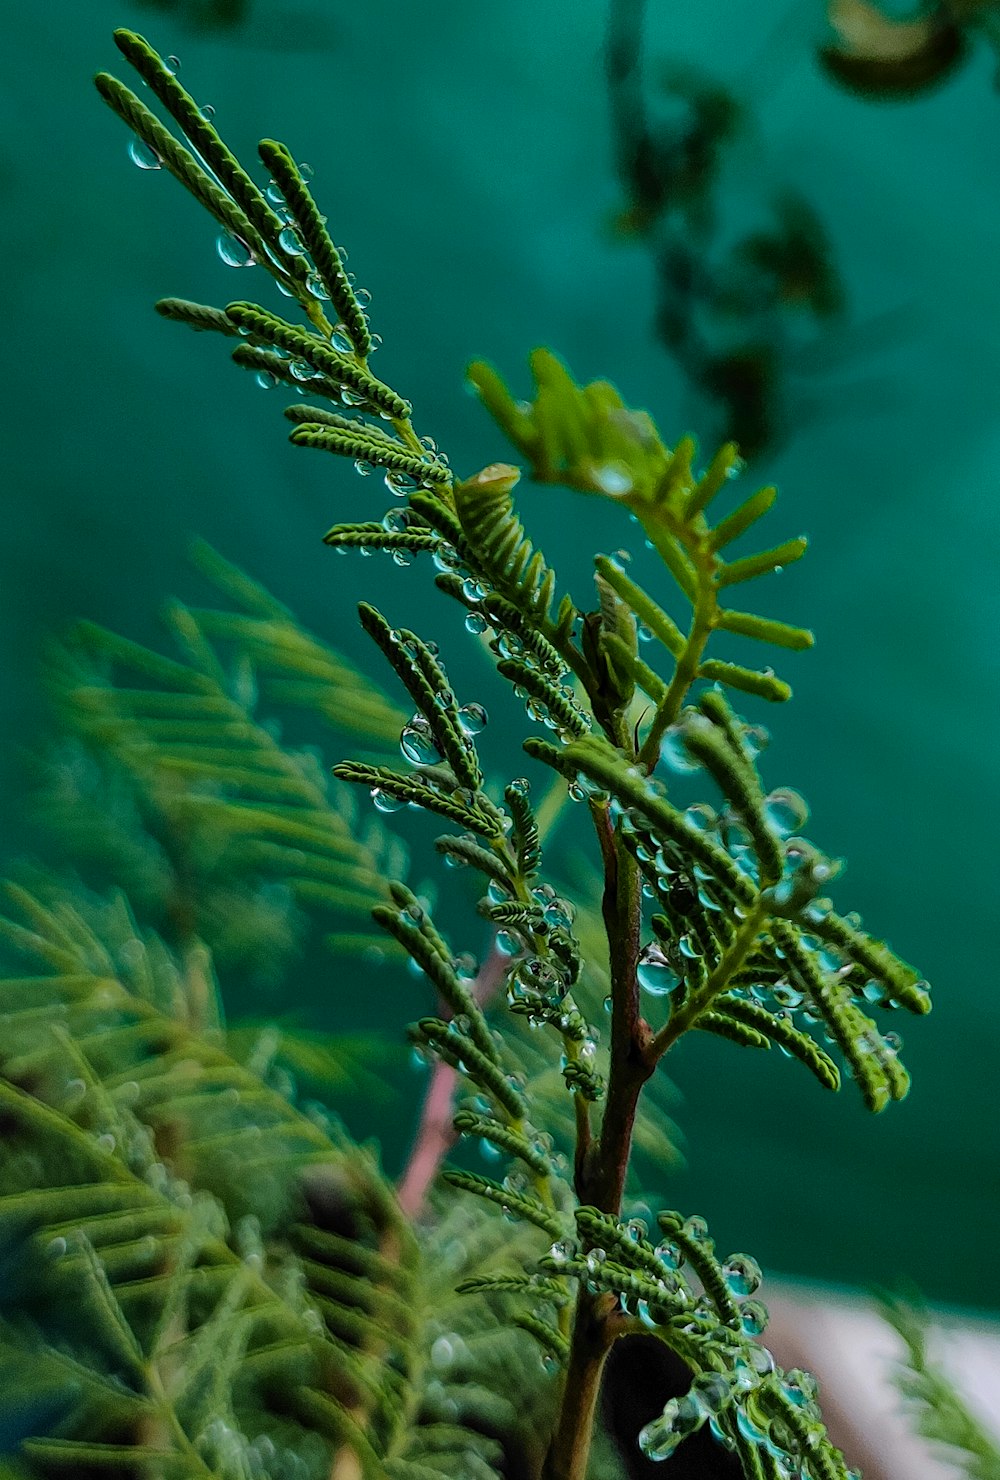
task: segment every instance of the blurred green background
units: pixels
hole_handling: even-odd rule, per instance
[[[167,293],[220,303],[270,290],[216,258],[213,226],[170,178],[128,164],[125,132],[89,87],[93,71],[117,64],[110,29],[131,24],[183,61],[182,77],[244,158],[262,133],[282,138],[315,168],[314,187],[373,302],[382,373],[415,401],[417,419],[465,474],[506,454],[502,439],[462,387],[466,362],[483,354],[527,394],[526,351],[547,343],[583,378],[605,376],[656,417],[668,441],[713,424],[652,330],[656,284],[648,250],[610,229],[622,196],[615,179],[602,55],[606,0],[510,0],[498,6],[392,0],[250,0],[231,28],[199,29],[176,6],[59,1],[8,8],[0,66],[5,314],[3,611],[0,773],[9,856],[33,845],[20,805],[24,754],[43,721],[36,660],[43,635],[79,614],[154,643],[159,600],[203,594],[184,552],[196,533],[262,580],[313,629],[369,664],[352,605],[364,595],[438,639],[465,696],[485,698],[493,715],[486,755],[498,769],[522,731],[456,612],[433,594],[426,570],[334,557],[318,538],[334,518],[379,517],[385,502],[346,467],[287,447],[281,396],[231,368],[219,344],[159,321],[150,304]],[[834,87],[814,61],[824,19],[819,3],[708,1],[682,10],[651,0],[647,56],[699,64],[736,92],[751,113],[729,157],[721,195],[738,216],[786,185],[804,192],[829,231],[849,310],[823,341],[821,368],[790,385],[785,440],[753,468],[784,493],[768,528],[776,541],[805,530],[813,549],[760,595],[774,615],[816,628],[817,649],[784,662],[796,700],[780,714],[747,700],[746,711],[773,730],[764,776],[799,788],[813,804],[810,836],[851,865],[836,898],[922,968],[934,987],[934,1016],[901,1024],[914,1085],[908,1102],[872,1120],[851,1090],[826,1098],[805,1074],[713,1041],[687,1045],[672,1066],[689,1166],[649,1194],[709,1218],[722,1246],[750,1247],[771,1270],[853,1284],[910,1276],[937,1300],[996,1306],[991,1276],[1000,1224],[995,834],[1000,823],[996,758],[1000,421],[997,149],[1000,103],[985,49],[941,89],[908,104],[870,104]],[[534,535],[579,592],[593,551],[626,544],[632,529],[603,502],[524,486],[521,509]],[[318,1023],[393,1026],[416,1012],[411,982],[373,973],[363,991],[325,964],[299,982]],[[381,1135],[391,1165],[406,1147],[406,1116],[378,1125],[356,1110],[353,1128]],[[421,1088],[415,1076],[401,1087],[408,1108]]]

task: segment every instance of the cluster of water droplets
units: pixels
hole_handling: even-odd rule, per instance
[[[683,1440],[707,1423],[716,1439],[732,1450],[738,1436],[768,1450],[780,1474],[790,1480],[803,1474],[808,1458],[787,1423],[774,1413],[774,1405],[760,1402],[765,1385],[776,1392],[805,1418],[809,1445],[814,1447],[826,1437],[816,1403],[817,1385],[813,1375],[798,1368],[781,1373],[769,1351],[753,1340],[766,1329],[767,1310],[752,1297],[761,1285],[761,1273],[756,1261],[746,1254],[732,1254],[720,1267],[731,1296],[739,1303],[744,1341],[735,1346],[714,1346],[718,1367],[700,1372],[685,1395],[669,1400],[661,1413],[640,1431],[639,1446],[647,1458],[657,1463],[671,1458]],[[712,1335],[708,1298],[702,1295],[695,1305],[688,1328],[692,1334]],[[678,1243],[667,1239],[656,1251],[668,1271],[679,1271],[685,1257]],[[684,1229],[687,1238],[708,1242],[703,1219],[686,1219]],[[656,1325],[656,1317],[646,1313],[646,1324]]]
[[[329,1459],[325,1444],[318,1433],[303,1431],[296,1436],[294,1448],[278,1443],[269,1434],[260,1434],[252,1439],[224,1418],[213,1418],[197,1436],[195,1446],[202,1458],[222,1480],[310,1480],[328,1467]]]

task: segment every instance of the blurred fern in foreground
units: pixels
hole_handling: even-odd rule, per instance
[[[593,590],[582,600],[564,590],[514,505],[520,468],[497,463],[463,479],[414,423],[413,404],[370,367],[378,336],[302,169],[280,143],[259,146],[269,178],[259,185],[156,53],[131,31],[115,38],[173,127],[113,76],[98,76],[100,94],[134,131],[133,159],[174,174],[217,221],[222,259],[273,278],[292,318],[242,298],[222,309],[171,297],[160,313],[233,343],[233,359],[267,385],[294,385],[291,441],[381,471],[392,502],[381,518],[332,526],[332,547],[426,561],[527,715],[526,758],[497,783],[479,755],[485,710],[453,687],[437,645],[364,601],[360,620],[408,702],[399,713],[229,568],[210,562],[243,615],[171,609],[179,662],[87,628],[52,658],[65,721],[103,779],[106,766],[148,835],[149,893],[164,900],[164,935],[105,940],[126,908],[119,894],[95,914],[21,890],[5,934],[36,974],[8,979],[2,1090],[10,1146],[0,1207],[16,1304],[7,1347],[39,1373],[20,1426],[30,1469],[352,1477],[533,1476],[571,1480],[620,1470],[597,1415],[607,1353],[629,1335],[652,1335],[685,1367],[688,1384],[639,1435],[647,1459],[664,1462],[697,1430],[710,1430],[753,1480],[844,1480],[847,1462],[827,1437],[810,1375],[781,1369],[760,1339],[768,1321],[752,1256],[717,1253],[705,1219],[667,1208],[650,1220],[629,1217],[622,1202],[636,1144],[656,1150],[649,1112],[667,1055],[692,1031],[794,1059],[828,1090],[848,1072],[872,1112],[907,1094],[898,1041],[871,1014],[930,1009],[927,983],[827,895],[840,866],[802,835],[808,809],[796,792],[763,781],[757,759],[767,737],[732,708],[738,698],[783,703],[791,689],[769,666],[772,651],[809,647],[810,632],[755,612],[746,585],[804,554],[803,538],[757,539],[775,490],[731,496],[741,460],[730,444],[700,469],[692,442],[671,444],[605,382],[580,387],[552,354],[535,352],[533,399],[515,401],[496,372],[477,364],[472,381],[535,478],[618,502],[663,562],[659,577],[641,585],[624,554],[596,558]],[[212,947],[247,955],[243,929],[222,930],[232,877],[254,896],[277,881],[291,905],[347,916],[339,947],[370,938],[354,917],[364,905],[392,950],[409,958],[429,1004],[409,1033],[415,1050],[436,1063],[416,1142],[428,1175],[399,1205],[371,1158],[269,1074],[271,1046],[227,1043],[212,980]],[[362,785],[383,817],[411,805],[442,820],[438,851],[473,880],[492,943],[481,965],[450,943],[425,896],[402,880],[382,831],[362,835],[312,757],[288,749],[253,715],[256,676],[287,704],[312,703],[360,739],[361,754],[334,767],[336,782]],[[601,931],[552,873],[545,840],[553,799],[578,803],[593,831],[601,894]],[[432,1175],[456,1135],[482,1147],[496,1171],[487,1177],[460,1158],[425,1201]],[[712,799],[684,805],[692,782]]]

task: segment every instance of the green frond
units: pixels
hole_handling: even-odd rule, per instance
[[[481,1049],[455,1019],[448,1022],[438,1018],[424,1017],[410,1028],[410,1037],[413,1042],[432,1051],[447,1063],[461,1070],[516,1123],[523,1121],[527,1108],[521,1089],[497,1062],[496,1046],[491,1042],[488,1050]]]
[[[741,583],[781,569],[798,560],[806,551],[808,542],[805,537],[799,536],[771,549],[724,564],[718,572],[718,585],[722,588]]]
[[[394,907],[376,906],[373,910],[373,917],[378,925],[392,935],[404,948],[413,962],[425,973],[480,1052],[495,1063],[499,1062],[497,1047],[467,979],[460,976],[454,964],[451,953],[434,927],[428,912],[404,886],[394,885],[392,889]]]
[[[678,1212],[660,1212],[656,1217],[660,1228],[670,1242],[676,1246],[701,1283],[719,1318],[723,1323],[737,1330],[741,1329],[741,1312],[727,1282],[723,1267],[715,1256],[713,1242],[698,1220],[687,1219]]]
[[[543,720],[548,726],[568,736],[579,737],[590,729],[590,720],[563,689],[535,667],[515,658],[500,658],[496,665],[498,673],[514,686],[517,696],[524,698],[532,717]]]
[[[244,170],[202,110],[155,51],[139,34],[123,28],[113,33],[116,45],[171,116],[250,224],[256,237],[267,246],[269,254],[280,263],[285,274],[292,279],[298,278],[302,270],[294,255],[286,251],[280,239],[284,224],[248,173]]]
[[[559,1239],[564,1233],[564,1223],[538,1200],[501,1185],[477,1174],[447,1168],[443,1175],[447,1183],[465,1192],[471,1193],[502,1209],[506,1213],[522,1219],[538,1228],[551,1239]]]
[[[811,631],[781,622],[730,609],[723,609],[719,612],[717,625],[722,630],[793,650],[808,649],[814,645],[814,636]]]
[[[318,275],[338,318],[342,323],[357,356],[363,360],[372,350],[372,339],[367,318],[344,268],[341,257],[329,234],[307,183],[286,147],[275,140],[262,140],[259,145],[259,154],[282,193],[304,245],[310,253]]]
[[[499,1121],[468,1110],[459,1110],[454,1117],[453,1126],[460,1136],[469,1136],[493,1146],[522,1161],[533,1171],[544,1177],[551,1175],[552,1167],[551,1157],[540,1147]]]
[[[346,388],[362,398],[364,404],[399,420],[408,419],[412,409],[409,403],[372,374],[353,357],[334,350],[324,336],[288,322],[260,306],[247,302],[233,302],[226,307],[226,313],[239,330],[246,330],[260,342],[285,351],[334,385]],[[293,432],[290,437],[295,442],[297,433]]]
[[[727,994],[719,1002],[714,1012],[703,1016],[696,1025],[700,1028],[707,1027],[703,1018],[724,1019],[727,1024],[757,1035],[767,1043],[772,1042],[790,1056],[795,1057],[807,1067],[825,1088],[836,1091],[840,1086],[840,1075],[835,1063],[814,1041],[808,1034],[795,1028],[785,1017],[768,1011],[758,1005]]]
[[[298,424],[289,439],[294,445],[313,448],[389,469],[419,481],[424,480],[437,484],[450,484],[452,474],[443,464],[418,458],[405,447],[392,448],[385,440],[332,428],[319,422]]]
[[[381,614],[367,603],[360,603],[359,610],[362,626],[378,645],[415,703],[440,757],[448,763],[459,786],[479,794],[483,779],[472,737],[463,726],[460,710],[443,668],[427,645],[408,629],[393,629]]]
[[[513,1275],[496,1275],[470,1278],[461,1282],[456,1288],[458,1294],[484,1293],[515,1294],[525,1294],[535,1301],[546,1301],[558,1305],[565,1305],[569,1294],[561,1281],[547,1280],[539,1276]]]
[[[402,805],[410,804],[441,816],[490,840],[500,838],[503,830],[495,815],[479,807],[477,798],[470,799],[466,789],[456,786],[448,793],[420,779],[420,773],[405,776],[386,767],[372,766],[357,762],[341,762],[332,769],[335,778],[365,786],[372,792],[377,805],[386,797],[391,803],[385,810],[396,810],[392,802]]]
[[[768,1050],[771,1046],[769,1037],[754,1025],[745,1023],[723,1011],[715,1009],[702,1012],[694,1023],[697,1030],[710,1032],[727,1039],[744,1047]]]
[[[883,1039],[872,1019],[852,1000],[849,987],[835,977],[824,974],[793,931],[777,921],[773,927],[776,940],[808,989],[812,1000],[822,1015],[830,1033],[849,1065],[868,1108],[874,1112],[882,1111],[890,1101],[904,1099],[909,1089],[909,1076],[899,1061],[895,1049]]]
[[[520,475],[519,470],[506,464],[496,464],[457,484],[454,490],[455,505],[466,541],[478,564],[497,592],[525,615],[551,642],[556,632],[563,641],[573,622],[575,611],[571,604],[562,603],[553,624],[551,609],[555,594],[555,575],[528,540],[522,524],[515,514],[511,492]]]
[[[498,854],[482,847],[471,836],[457,835],[446,835],[435,839],[435,848],[455,867],[472,867],[483,873],[502,888],[511,889],[511,879],[509,870]]]
[[[513,1324],[525,1331],[534,1338],[546,1353],[559,1364],[564,1364],[569,1354],[569,1341],[554,1325],[528,1312],[516,1311],[511,1316]]]
[[[103,99],[147,147],[159,161],[218,223],[234,238],[243,243],[257,261],[267,260],[267,247],[246,213],[201,165],[193,153],[179,144],[171,133],[134,93],[109,74],[100,72],[95,79],[96,86]]]
[[[776,677],[771,670],[760,671],[752,670],[740,665],[709,658],[700,664],[697,671],[697,676],[710,682],[723,684],[740,692],[747,693],[773,703],[785,702],[791,697],[792,691],[789,685]]]
[[[629,578],[611,558],[599,554],[595,559],[595,566],[604,581],[614,590],[643,626],[657,638],[674,658],[679,657],[684,647],[684,636],[675,623],[642,588]]]
[[[323,537],[324,544],[339,550],[356,548],[392,552],[401,551],[415,554],[434,551],[440,543],[436,536],[416,529],[386,529],[383,524],[370,522],[335,525]]]
[[[186,324],[195,331],[202,332],[209,331],[219,333],[226,337],[238,337],[238,330],[225,312],[210,306],[174,297],[159,299],[155,305],[156,313],[169,320]]]
[[[479,583],[471,581],[455,571],[446,570],[438,574],[434,580],[440,589],[459,602],[471,613],[474,627],[492,628],[495,634],[488,639],[490,648],[499,658],[509,658],[524,654],[548,677],[557,682],[565,678],[568,670],[566,662],[552,642],[533,625],[533,619],[496,592],[490,592],[484,597]],[[557,626],[563,632],[563,619],[568,611],[567,598],[560,609]],[[460,540],[460,548],[464,550],[464,542]]]

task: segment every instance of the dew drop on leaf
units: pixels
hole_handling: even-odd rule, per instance
[[[286,225],[279,234],[278,241],[284,251],[293,255],[304,255],[305,250],[294,227]]]
[[[638,961],[637,975],[640,986],[652,996],[666,996],[676,988],[679,982],[678,973],[672,968],[660,945],[654,942],[643,948]]]
[[[134,165],[143,170],[150,171],[160,170],[163,166],[159,155],[151,147],[141,140],[133,137],[128,143],[128,155]]]
[[[483,705],[476,703],[471,703],[460,708],[458,712],[458,717],[462,730],[466,735],[473,736],[480,734],[488,724],[488,713]]]
[[[400,733],[400,748],[404,758],[416,765],[438,764],[442,758],[429,723],[423,715],[415,714]]]
[[[383,813],[393,813],[402,809],[406,804],[403,800],[392,795],[378,787],[373,787],[370,794],[373,803],[377,810]]]
[[[765,800],[764,811],[767,821],[780,836],[788,836],[799,831],[808,819],[809,815],[808,805],[798,793],[790,789],[785,788],[771,792]]]
[[[753,1295],[760,1286],[762,1278],[760,1267],[752,1257],[738,1252],[730,1256],[723,1266],[723,1276],[731,1294],[738,1299]]]
[[[216,242],[217,253],[221,260],[228,266],[236,268],[252,267],[256,263],[252,252],[245,242],[230,232],[224,231],[218,234]]]

